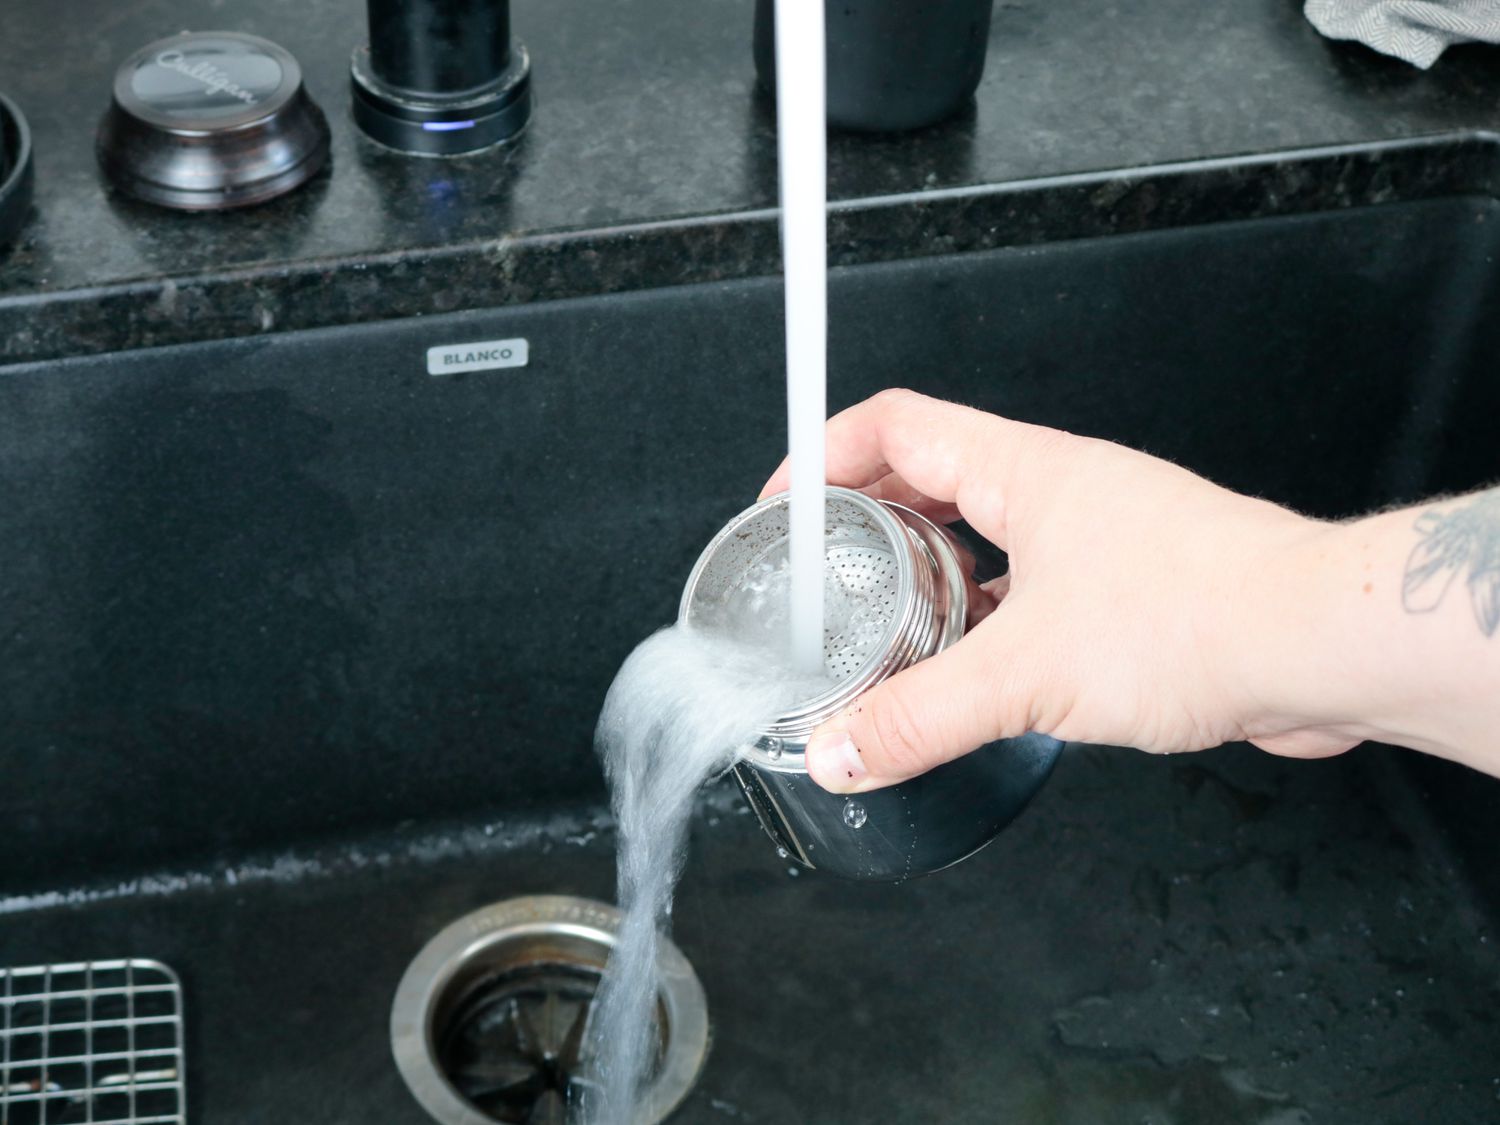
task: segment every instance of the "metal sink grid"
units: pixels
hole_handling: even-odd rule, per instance
[[[183,1125],[185,1118],[183,1011],[180,983],[173,969],[157,961],[135,958],[0,968],[0,1125]]]

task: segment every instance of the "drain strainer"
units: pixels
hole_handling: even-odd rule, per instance
[[[584,1034],[592,1001],[614,943],[621,915],[612,906],[571,896],[532,896],[502,901],[460,918],[435,936],[411,963],[398,988],[391,1015],[392,1046],[400,1072],[419,1103],[443,1125],[566,1125],[569,1104],[587,1083]],[[663,940],[657,959],[662,985],[658,996],[655,1061],[636,1119],[638,1125],[654,1125],[673,1111],[691,1087],[706,1056],[708,1029],[705,994],[689,963],[675,945]]]
[[[147,959],[122,959],[0,968],[0,1124],[17,1125],[182,1125],[185,1113],[182,998],[178,976],[166,965]]]

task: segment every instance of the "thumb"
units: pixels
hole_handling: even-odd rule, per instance
[[[1003,634],[1006,609],[1003,605],[957,644],[871,688],[845,711],[816,730],[809,740],[805,756],[807,772],[818,785],[833,793],[864,792],[900,782],[969,752],[994,739],[1023,733],[1031,702],[1015,685],[1014,666],[1002,653],[1014,650]]]

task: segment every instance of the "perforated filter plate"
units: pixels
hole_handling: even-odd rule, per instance
[[[824,659],[830,688],[782,717],[766,734],[789,745],[877,681],[953,642],[962,634],[966,603],[962,572],[945,533],[918,514],[842,488],[828,488],[825,503],[825,596]],[[763,501],[734,518],[705,549],[686,584],[679,614],[683,620],[708,630],[746,639],[779,615],[765,611],[769,590],[787,583],[789,501],[785,494]]]
[[[824,634],[824,663],[829,676],[838,683],[856,674],[880,649],[882,641],[895,615],[896,593],[900,579],[900,564],[892,549],[870,546],[833,546],[827,552],[825,565],[826,615]]]
[[[830,490],[825,509],[825,605],[824,656],[829,678],[840,682],[857,672],[881,647],[891,626],[903,588],[911,585],[910,575],[903,573],[900,524],[876,503],[854,493]],[[765,620],[764,605],[769,587],[780,581],[784,597],[788,556],[788,504],[782,497],[749,510],[723,530],[703,554],[684,595],[683,616],[713,630],[743,633]]]

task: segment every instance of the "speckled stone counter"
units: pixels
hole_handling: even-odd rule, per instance
[[[538,106],[529,131],[516,147],[454,160],[418,160],[383,151],[358,135],[348,113],[347,58],[364,31],[360,0],[259,0],[225,7],[178,0],[76,0],[65,15],[42,0],[11,0],[0,37],[0,86],[21,104],[36,132],[38,205],[20,243],[0,256],[0,363],[769,273],[777,270],[773,110],[754,90],[749,1],[515,0],[513,28],[534,54]],[[1290,0],[1205,5],[1196,0],[1102,6],[1085,0],[997,4],[986,76],[973,106],[951,121],[911,136],[835,136],[829,156],[835,262],[848,263],[1436,195],[1493,193],[1500,177],[1500,147],[1487,131],[1500,121],[1500,49],[1457,47],[1429,73],[1317,35]],[[101,185],[91,146],[114,66],[134,47],[182,28],[251,30],[291,48],[334,128],[331,168],[296,194],[253,210],[223,215],[180,215],[121,199]]]

